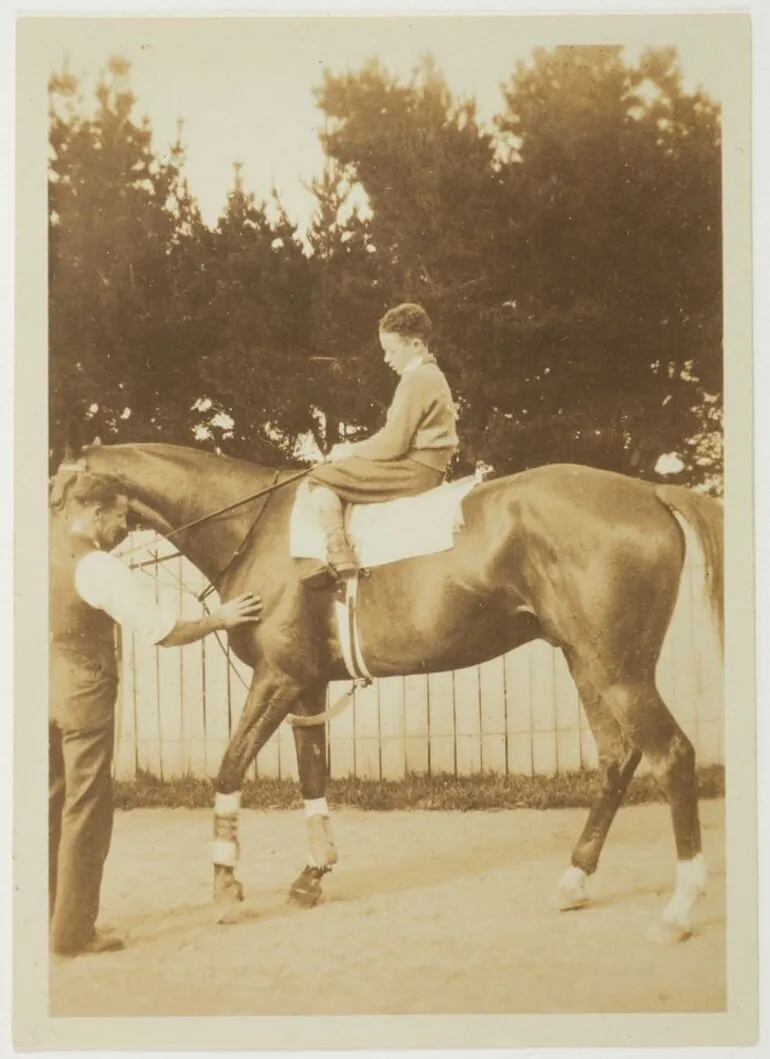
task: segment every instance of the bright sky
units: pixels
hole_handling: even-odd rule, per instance
[[[391,71],[405,78],[423,54],[431,52],[454,93],[475,96],[483,119],[489,120],[503,106],[500,85],[510,77],[518,60],[528,60],[535,47],[567,43],[615,43],[627,46],[626,58],[633,60],[645,46],[677,45],[686,88],[701,86],[718,101],[731,70],[714,47],[714,28],[702,31],[677,19],[584,19],[452,17],[342,19],[318,16],[311,18],[132,19],[52,20],[51,30],[41,47],[49,70],[60,70],[67,55],[71,73],[85,75],[84,85],[90,86],[111,55],[120,54],[132,63],[131,86],[138,99],[137,117],[146,112],[151,119],[157,152],[175,140],[177,117],[184,117],[183,141],[188,147],[187,176],[208,224],[214,224],[233,182],[233,160],[242,160],[244,187],[266,199],[274,182],[291,217],[305,225],[313,200],[301,183],[320,174],[323,156],[317,140],[322,118],[312,95],[326,68],[336,73],[357,70],[374,55]]]

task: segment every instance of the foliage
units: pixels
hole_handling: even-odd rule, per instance
[[[548,776],[478,774],[462,777],[447,775],[426,776],[411,774],[399,781],[364,780],[355,778],[329,780],[328,800],[333,809],[451,811],[525,809],[588,808],[600,788],[600,777],[594,770],[585,769]],[[190,776],[164,780],[140,771],[134,780],[121,780],[116,783],[116,806],[122,809],[147,808],[209,808],[213,803],[214,791],[210,781]],[[294,811],[302,808],[301,794],[296,783],[289,780],[259,779],[245,782],[240,801],[244,809]],[[623,803],[629,805],[665,801],[665,796],[650,774],[633,778]],[[698,768],[699,798],[724,798],[724,769],[719,765]]]
[[[708,396],[721,394],[721,279],[719,122],[716,108],[701,96],[684,96],[671,52],[647,53],[636,69],[623,66],[619,48],[568,48],[536,53],[530,66],[520,65],[505,90],[506,111],[497,118],[498,141],[478,127],[473,104],[456,102],[430,62],[404,87],[371,63],[356,78],[327,76],[319,100],[335,127],[325,138],[326,149],[366,191],[372,208],[373,243],[386,252],[394,272],[393,295],[423,301],[441,323],[440,354],[461,401],[467,463],[480,458],[502,472],[565,459],[651,476],[662,452],[683,452],[691,478],[697,478],[690,439],[704,427]]]
[[[673,50],[650,51],[628,66],[617,47],[567,47],[537,52],[514,70],[503,90],[501,111],[488,128],[480,120],[473,100],[456,99],[430,59],[403,84],[374,61],[344,76],[326,73],[316,95],[324,120],[325,171],[310,183],[318,205],[307,232],[300,232],[275,197],[259,204],[242,187],[239,171],[216,228],[205,227],[184,176],[185,151],[180,136],[168,152],[157,154],[148,120],[135,122],[128,64],[111,59],[90,114],[69,74],[52,77],[49,182],[51,455],[58,460],[70,422],[106,440],[158,439],[203,444],[266,463],[300,457],[379,426],[395,380],[382,363],[375,330],[379,316],[398,300],[419,300],[435,319],[435,350],[458,400],[462,446],[456,472],[483,461],[500,473],[567,459],[653,478],[661,455],[676,453],[683,467],[673,480],[721,491],[722,350],[720,125],[719,108],[702,94],[684,92]]]
[[[534,460],[566,458],[575,445],[589,462],[650,476],[662,451],[690,454],[690,439],[703,425],[707,394],[721,394],[721,210],[719,122],[716,108],[701,96],[684,96],[673,50],[645,54],[636,69],[623,66],[619,48],[559,48],[551,53],[537,53],[531,68],[520,67],[505,90],[507,108],[498,125],[516,143],[508,174],[518,212],[519,254],[527,263],[528,281],[517,289],[513,326],[537,384],[528,402],[525,433],[535,446]]]
[[[96,112],[86,116],[79,105],[77,81],[67,75],[51,78],[49,206],[49,369],[51,381],[50,435],[52,448],[59,451],[71,419],[105,440],[124,436],[178,440],[180,421],[193,384],[190,369],[191,336],[184,326],[189,273],[202,226],[196,206],[181,175],[183,151],[178,143],[165,163],[158,160],[153,152],[148,119],[136,124],[131,117],[135,101],[128,85],[126,63],[110,61],[111,81],[101,80],[96,89]]]

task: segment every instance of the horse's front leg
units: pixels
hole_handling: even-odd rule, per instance
[[[223,757],[215,783],[214,834],[212,848],[212,859],[214,867],[214,900],[224,916],[230,907],[243,899],[243,887],[234,874],[239,857],[239,823],[241,792],[246,773],[259,751],[274,733],[297,700],[299,692],[296,687],[280,677],[255,675],[240,721]]]
[[[290,888],[289,899],[308,908],[315,906],[321,895],[321,880],[337,862],[338,854],[332,833],[326,794],[328,773],[327,764],[327,740],[325,722],[314,726],[295,726],[293,730],[301,790],[304,802],[308,848],[306,865]],[[320,715],[324,709],[326,689],[326,684],[322,689],[307,697],[300,711],[300,715],[310,717]]]

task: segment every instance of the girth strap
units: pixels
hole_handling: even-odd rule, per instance
[[[365,663],[361,646],[357,615],[357,599],[359,580],[358,576],[353,576],[345,579],[345,598],[344,602],[335,601],[335,609],[342,652],[344,662],[350,676],[356,679],[364,679],[370,682],[373,678]]]

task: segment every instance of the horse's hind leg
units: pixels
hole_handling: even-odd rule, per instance
[[[291,900],[306,907],[314,907],[321,895],[321,879],[337,863],[338,854],[332,833],[329,810],[326,798],[328,772],[327,765],[327,744],[325,723],[312,726],[295,726],[293,730],[297,757],[299,777],[304,804],[307,831],[308,851],[306,865],[291,887],[289,896]],[[323,709],[326,685],[322,690],[308,697],[303,705],[302,714],[308,716],[321,713]]]
[[[705,891],[706,871],[702,855],[694,747],[673,717],[658,693],[653,677],[645,676],[636,681],[617,682],[602,688],[601,698],[618,724],[625,742],[632,748],[641,752],[648,759],[653,774],[665,792],[670,808],[677,852],[677,876],[675,892],[664,910],[660,921],[650,931],[651,940],[678,941],[689,937],[692,932],[692,914],[695,904]]]
[[[583,907],[587,902],[586,879],[596,871],[602,850],[613,821],[641,758],[641,752],[626,743],[620,726],[604,702],[587,674],[582,672],[565,652],[574,679],[580,695],[582,705],[597,746],[602,788],[590,808],[588,818],[581,834],[572,851],[571,864],[560,881],[553,903],[554,907],[562,911]]]
[[[653,774],[665,793],[670,807],[677,854],[677,874],[674,894],[664,909],[660,921],[653,926],[648,935],[651,940],[666,942],[684,940],[692,934],[692,913],[697,902],[705,892],[707,876],[702,850],[694,747],[663,702],[652,680],[639,687],[612,688],[609,695],[625,716],[624,726],[634,744],[639,747],[649,762]]]

